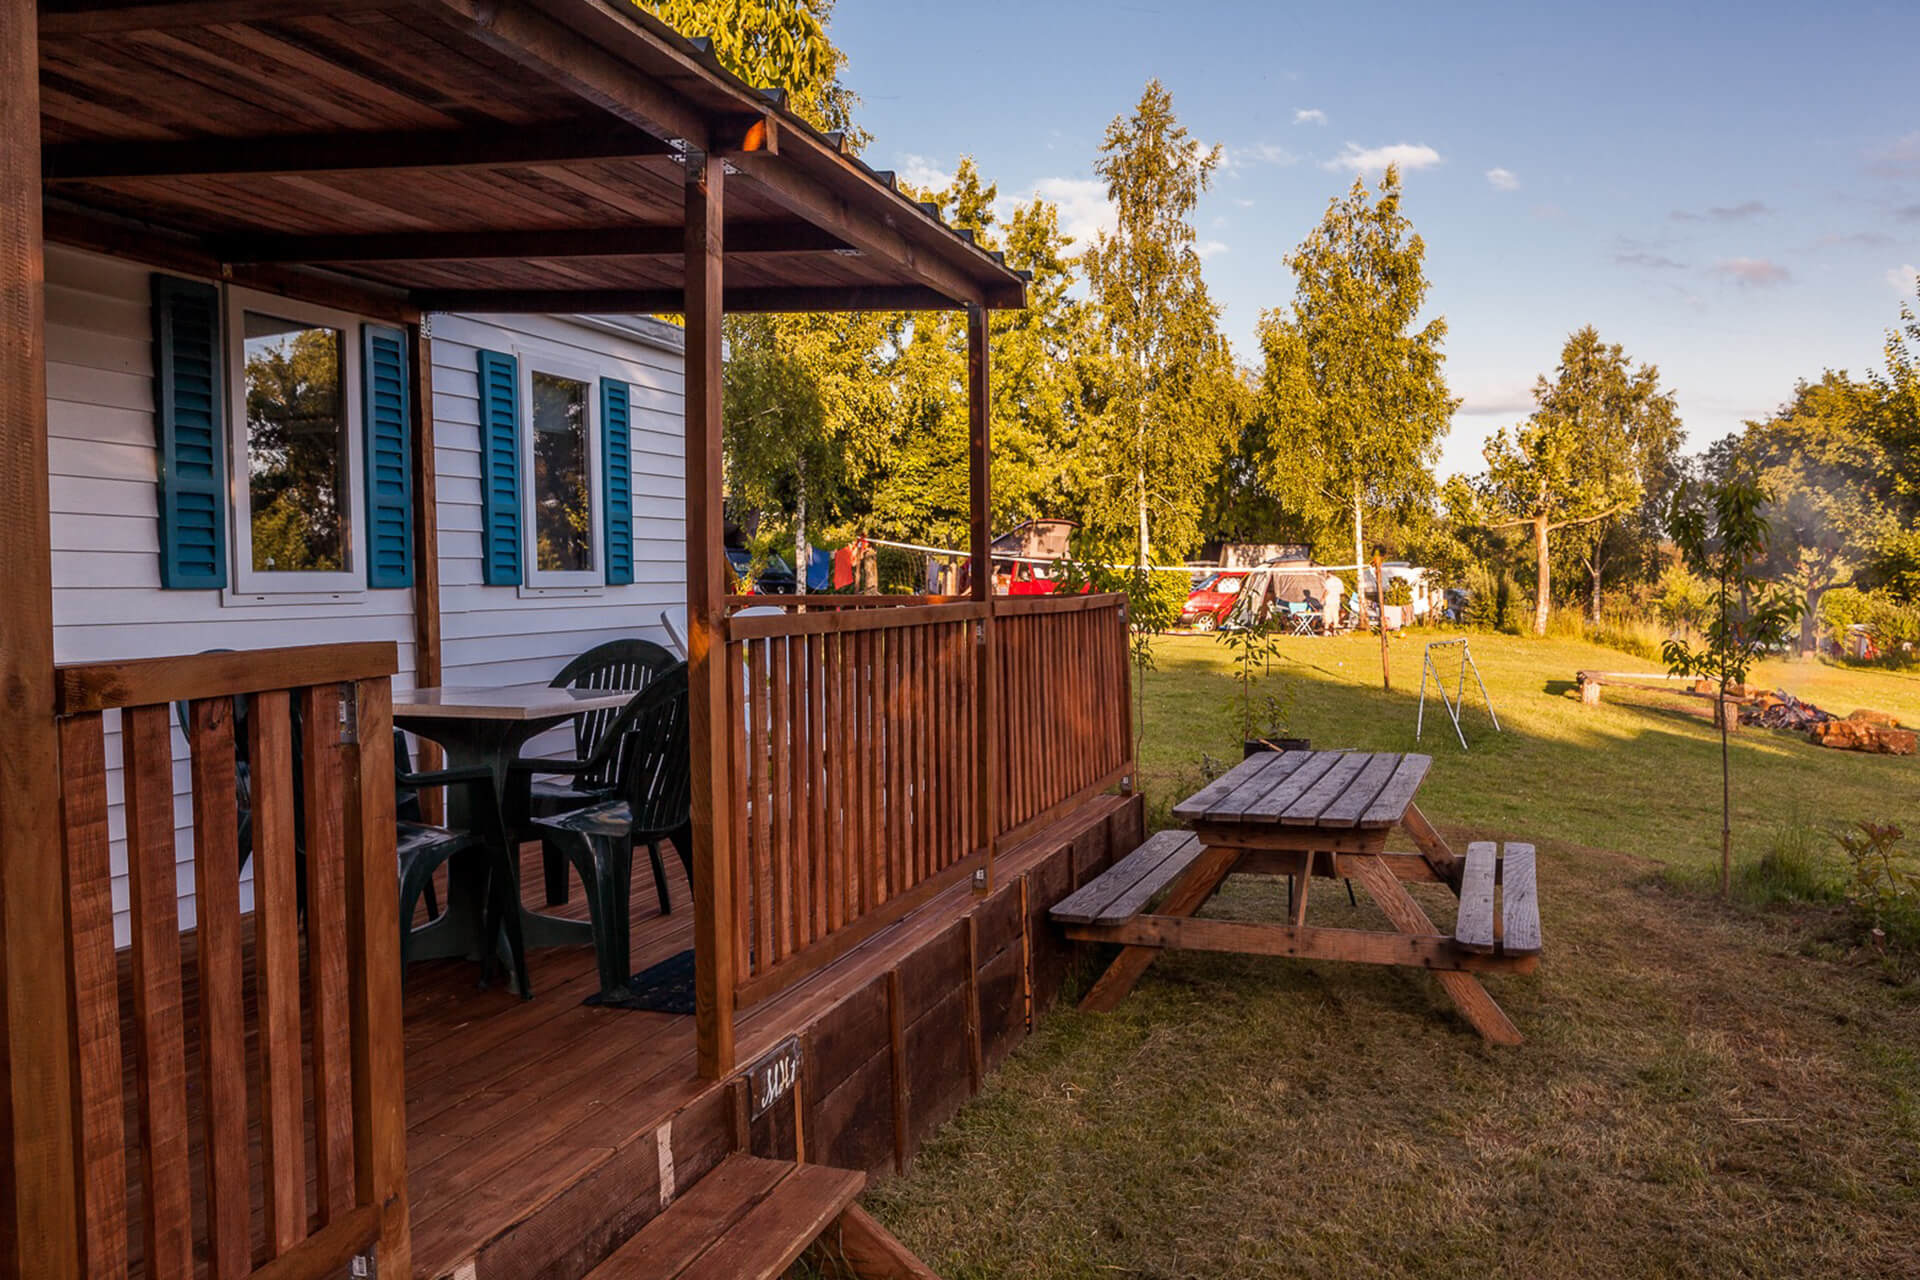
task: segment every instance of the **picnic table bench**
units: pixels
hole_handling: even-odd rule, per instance
[[[1123,949],[1082,1002],[1085,1009],[1113,1009],[1163,949],[1210,950],[1428,968],[1479,1034],[1496,1043],[1520,1043],[1518,1031],[1474,975],[1483,972],[1532,972],[1541,948],[1533,846],[1474,841],[1460,859],[1421,813],[1414,799],[1432,761],[1421,754],[1293,751],[1255,755],[1175,807],[1174,814],[1194,829],[1162,831],[1052,908],[1050,915],[1072,939],[1120,944]],[[1292,879],[1292,908],[1287,923],[1199,918],[1196,914],[1230,874],[1286,875]],[[1315,875],[1357,881],[1392,923],[1393,932],[1306,925],[1309,888]],[[1405,886],[1408,881],[1446,884],[1459,898],[1453,932],[1441,933]],[[1411,838],[1417,852],[1387,851],[1386,839],[1396,826]]]

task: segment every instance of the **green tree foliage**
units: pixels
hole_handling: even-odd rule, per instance
[[[785,89],[789,107],[820,129],[851,131],[857,98],[839,80],[847,59],[828,34],[834,0],[636,0],[684,36],[707,40],[723,66],[756,87]],[[855,137],[856,144],[865,142],[864,135]]]
[[[1884,465],[1873,485],[1887,517],[1880,536],[1869,550],[1862,577],[1864,584],[1882,587],[1904,603],[1920,605],[1920,317],[1911,301],[1902,305],[1899,325],[1886,334],[1885,350],[1886,370],[1871,379],[1884,398],[1876,434],[1884,454]]]
[[[1672,393],[1660,391],[1658,369],[1645,363],[1634,369],[1619,344],[1605,345],[1590,325],[1574,332],[1565,343],[1555,381],[1539,378],[1534,391],[1536,408],[1525,424],[1498,432],[1485,448],[1488,469],[1481,487],[1491,509],[1486,521],[1490,528],[1523,527],[1531,530],[1536,562],[1535,635],[1545,635],[1551,602],[1551,537],[1559,531],[1611,521],[1639,506],[1648,491],[1669,471],[1679,437],[1679,421]],[[1598,574],[1606,553],[1603,539],[1594,541],[1595,615],[1598,620]]]
[[[1673,538],[1688,568],[1711,584],[1712,602],[1702,643],[1675,637],[1663,645],[1663,657],[1671,673],[1713,680],[1716,686],[1723,778],[1722,895],[1731,893],[1730,764],[1727,736],[1738,710],[1727,701],[1729,685],[1744,683],[1749,669],[1761,656],[1783,644],[1799,612],[1799,603],[1783,593],[1768,590],[1758,570],[1770,552],[1770,529],[1764,513],[1771,497],[1751,471],[1736,469],[1720,479],[1698,486],[1685,486],[1677,493],[1670,520]]]
[[[1891,465],[1880,433],[1884,397],[1875,386],[1829,371],[1819,382],[1798,384],[1791,400],[1769,419],[1747,423],[1745,432],[1709,453],[1709,467],[1719,471],[1741,468],[1754,472],[1770,495],[1766,513],[1772,532],[1763,573],[1793,589],[1803,602],[1799,649],[1808,653],[1814,646],[1822,596],[1830,589],[1851,583],[1875,549],[1895,537],[1894,514],[1880,489]]]
[[[949,224],[971,233],[982,248],[1005,251],[1009,267],[1032,272],[1026,309],[989,313],[990,417],[993,439],[993,520],[1000,526],[1071,510],[1076,480],[1071,458],[1079,428],[1089,306],[1071,293],[1074,280],[1071,240],[1060,232],[1056,207],[1037,199],[1015,208],[1003,225],[998,217],[998,187],[984,182],[972,158],[965,157],[947,189],[913,193],[938,205]],[[890,329],[881,374],[891,383],[897,426],[892,466],[871,499],[875,527],[898,536],[957,545],[966,539],[969,512],[967,346],[964,316],[930,311],[905,318]]]
[[[1201,273],[1191,217],[1220,159],[1220,149],[1203,149],[1176,119],[1170,95],[1158,81],[1150,81],[1132,115],[1119,116],[1108,126],[1096,166],[1118,215],[1115,230],[1101,233],[1083,257],[1086,276],[1096,309],[1097,383],[1088,393],[1097,410],[1084,425],[1078,452],[1083,469],[1085,530],[1095,542],[1118,548],[1131,541],[1137,564],[1183,555],[1198,543],[1207,486],[1234,435],[1232,361]]]
[[[1366,521],[1375,513],[1410,510],[1430,497],[1440,442],[1457,402],[1448,392],[1442,369],[1446,321],[1438,317],[1415,329],[1429,286],[1424,274],[1424,243],[1401,210],[1402,189],[1397,169],[1389,167],[1373,195],[1359,179],[1345,196],[1331,201],[1322,221],[1286,262],[1297,278],[1291,312],[1264,313],[1258,332],[1264,363],[1255,400],[1260,463],[1268,489],[1324,529],[1350,523],[1354,563],[1367,560]]]

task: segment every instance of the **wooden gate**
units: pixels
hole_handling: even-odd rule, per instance
[[[396,653],[392,644],[350,644],[61,667],[58,679],[62,846],[73,1000],[74,1114],[85,1275],[240,1278],[266,1272],[281,1280],[337,1276],[355,1255],[377,1253],[382,1275],[409,1275],[390,688]],[[116,952],[111,810],[123,809],[129,946]],[[192,827],[192,885],[183,892],[176,868],[177,796],[183,778]],[[242,845],[250,846],[254,911],[242,914]],[[187,758],[174,760],[174,720],[181,718]],[[249,1147],[249,1123],[258,1123],[258,1153]],[[193,927],[181,932],[189,894]],[[120,772],[108,769],[115,741]]]

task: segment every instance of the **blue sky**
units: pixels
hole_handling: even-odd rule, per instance
[[[1409,214],[1428,244],[1429,310],[1448,319],[1448,380],[1465,402],[1444,451],[1442,471],[1478,471],[1482,436],[1525,415],[1534,376],[1551,370],[1566,334],[1585,322],[1663,372],[1696,448],[1779,405],[1798,377],[1871,367],[1920,266],[1920,101],[1912,92],[1920,3],[1472,4],[1094,3],[1087,0],[978,0],[964,7],[885,0],[839,0],[832,25],[873,141],[866,158],[924,182],[971,153],[1004,196],[1049,195],[1082,234],[1098,224],[1105,204],[1091,167],[1103,129],[1158,76],[1193,134],[1226,147],[1228,161],[1197,216],[1208,281],[1239,359],[1252,361],[1258,313],[1289,301],[1293,282],[1282,261],[1356,172],[1392,154],[1404,157]]]

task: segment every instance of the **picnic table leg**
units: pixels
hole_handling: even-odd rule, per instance
[[[1438,932],[1422,908],[1383,860],[1376,856],[1350,858],[1348,865],[1399,932],[1430,935]],[[1468,1022],[1487,1040],[1495,1044],[1518,1045],[1524,1038],[1475,976],[1463,971],[1436,970],[1435,975]]]
[[[1437,876],[1454,888],[1457,894],[1461,870],[1461,861],[1415,803],[1409,803],[1401,819],[1400,825],[1414,842]]]
[[[1229,847],[1208,847],[1172,885],[1165,900],[1155,914],[1170,916],[1191,916],[1214,894],[1240,858],[1240,850]],[[1096,1012],[1111,1012],[1131,990],[1162,948],[1141,946],[1126,946],[1081,1001],[1080,1009]]]

